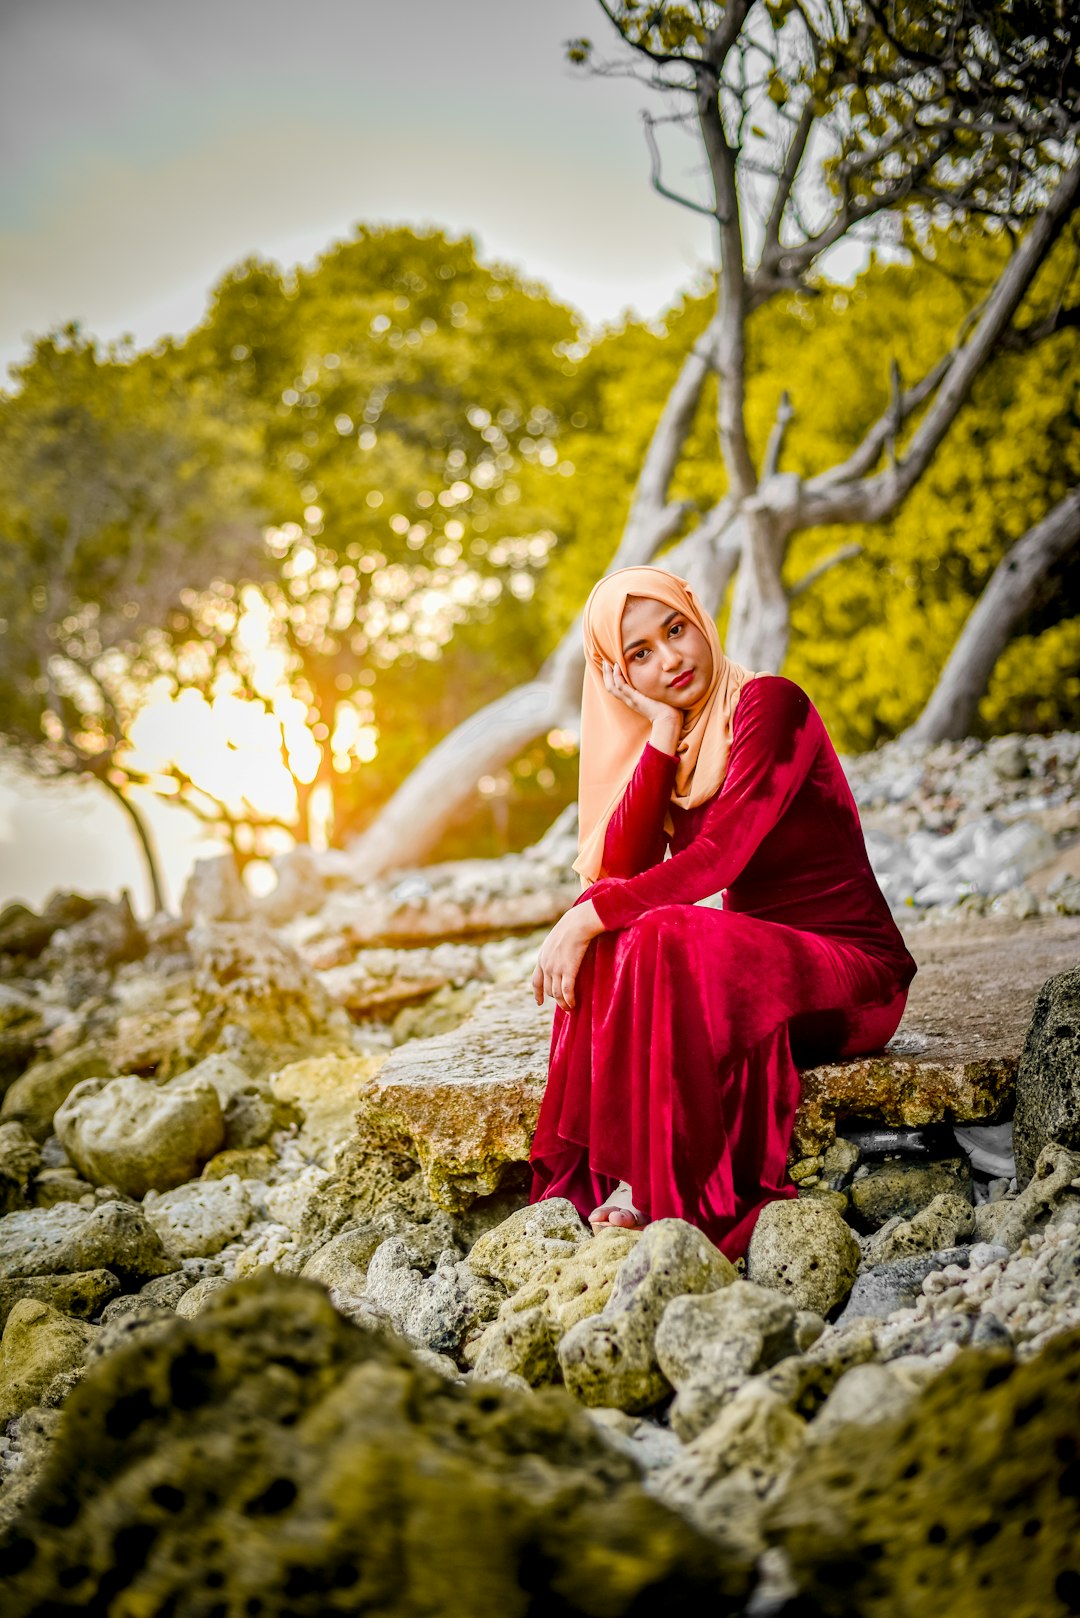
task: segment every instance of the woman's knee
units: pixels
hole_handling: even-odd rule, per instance
[[[695,915],[695,906],[672,904],[656,907],[646,912],[622,931],[620,941],[624,949],[635,952],[641,951],[662,952],[673,944],[681,941],[687,927],[688,917]]]

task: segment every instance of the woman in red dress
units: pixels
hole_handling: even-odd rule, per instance
[[[896,1030],[916,968],[871,870],[855,802],[821,718],[805,693],[784,677],[751,673],[725,659],[714,624],[685,582],[659,568],[638,567],[610,573],[592,590],[584,614],[586,661],[581,738],[578,869],[586,889],[544,941],[532,982],[537,1001],[556,1000],[548,1080],[532,1151],[533,1200],[564,1195],[594,1224],[638,1225],[673,1215],[697,1225],[732,1259],[745,1252],[757,1216],[768,1201],[797,1194],[785,1167],[800,1084],[793,1054],[822,1061],[879,1049]],[[697,904],[723,891],[723,910]]]

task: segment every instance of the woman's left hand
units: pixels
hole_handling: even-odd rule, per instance
[[[532,979],[532,984],[537,1004],[542,1006],[545,996],[550,995],[563,1010],[569,1012],[575,1004],[576,977],[590,940],[603,930],[592,903],[586,902],[574,906],[561,917],[542,944]]]

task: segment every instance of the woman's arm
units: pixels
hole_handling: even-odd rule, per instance
[[[699,832],[690,847],[649,870],[625,880],[602,879],[587,890],[604,930],[626,927],[647,910],[663,904],[695,902],[722,890],[737,878],[766,834],[773,828],[804,781],[825,735],[823,725],[802,689],[778,676],[753,681],[740,697],[735,733],[723,787],[709,806]]]
[[[632,877],[663,861],[667,841],[664,824],[677,772],[676,737],[671,740],[670,750],[665,745],[667,739],[657,723],[644,749],[633,776],[609,821],[605,838],[602,870],[605,876]]]

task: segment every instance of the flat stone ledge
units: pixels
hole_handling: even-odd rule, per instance
[[[1060,917],[1019,922],[1002,919],[942,926],[912,926],[906,939],[919,967],[900,1029],[882,1052],[844,1062],[819,1065],[802,1071],[802,1101],[795,1119],[792,1159],[819,1154],[834,1137],[838,1119],[865,1117],[893,1126],[919,1126],[935,1122],[988,1123],[1008,1115],[1013,1103],[1018,1062],[1037,993],[1047,978],[1074,965],[1080,957],[1080,918]]]
[[[491,987],[466,1022],[447,1033],[410,1041],[393,1052],[360,1096],[355,1132],[339,1154],[337,1168],[342,1168],[344,1157],[382,1151],[401,1153],[419,1162],[429,1193],[436,1204],[454,1213],[499,1189],[514,1166],[527,1162],[546,1079],[553,1007],[537,1008],[527,984],[515,981]]]

